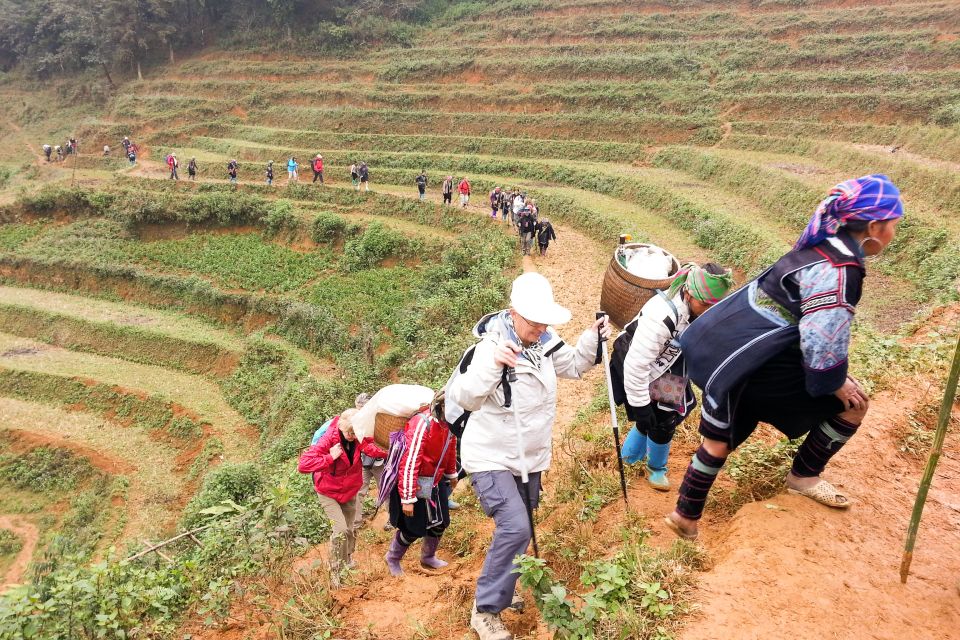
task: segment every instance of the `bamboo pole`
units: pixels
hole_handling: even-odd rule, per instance
[[[147,542],[144,543],[151,546],[125,559],[124,562],[128,562],[141,557],[188,536],[195,539],[194,534],[207,529],[212,525],[205,525],[180,534],[174,537],[161,542],[155,545],[151,545]]]
[[[912,559],[917,534],[924,506],[941,453],[948,426],[960,376],[960,335],[958,339],[939,414],[937,427],[932,448],[922,478],[913,510],[909,527],[900,569],[900,578],[902,583],[906,584]]]

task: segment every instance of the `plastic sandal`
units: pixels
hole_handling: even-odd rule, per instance
[[[807,497],[819,503],[832,508],[843,509],[849,508],[851,503],[848,498],[828,481],[821,479],[817,484],[810,488],[801,490],[788,487],[788,493]]]
[[[682,529],[678,523],[668,516],[664,518],[664,522],[676,535],[682,539],[690,541],[696,540],[698,536],[698,532],[692,533],[692,534]]]

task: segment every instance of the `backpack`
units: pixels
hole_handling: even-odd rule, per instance
[[[327,431],[333,421],[332,417],[325,422],[315,431],[313,436],[311,440],[311,446],[317,444],[317,443]]]

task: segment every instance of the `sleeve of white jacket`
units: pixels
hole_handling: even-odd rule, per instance
[[[486,339],[477,344],[472,362],[465,372],[454,379],[445,393],[452,401],[467,411],[478,411],[484,402],[496,389],[501,380],[502,367],[494,362],[494,352],[497,345],[491,339]]]
[[[671,337],[668,328],[661,322],[648,315],[640,315],[637,327],[629,349],[625,357],[623,368],[624,388],[628,403],[635,407],[641,407],[650,404],[649,387],[652,381],[653,363],[658,356],[664,344]]]
[[[556,351],[552,356],[555,370],[558,377],[565,378],[578,379],[595,364],[599,337],[597,330],[592,328],[585,331],[580,337],[575,347],[565,344]]]

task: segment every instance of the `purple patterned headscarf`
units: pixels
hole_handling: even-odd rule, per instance
[[[793,250],[800,250],[818,244],[828,237],[835,236],[843,223],[848,220],[883,221],[901,217],[904,212],[899,190],[886,175],[874,174],[842,182],[833,188],[827,198],[821,201],[803,233],[795,245]]]

